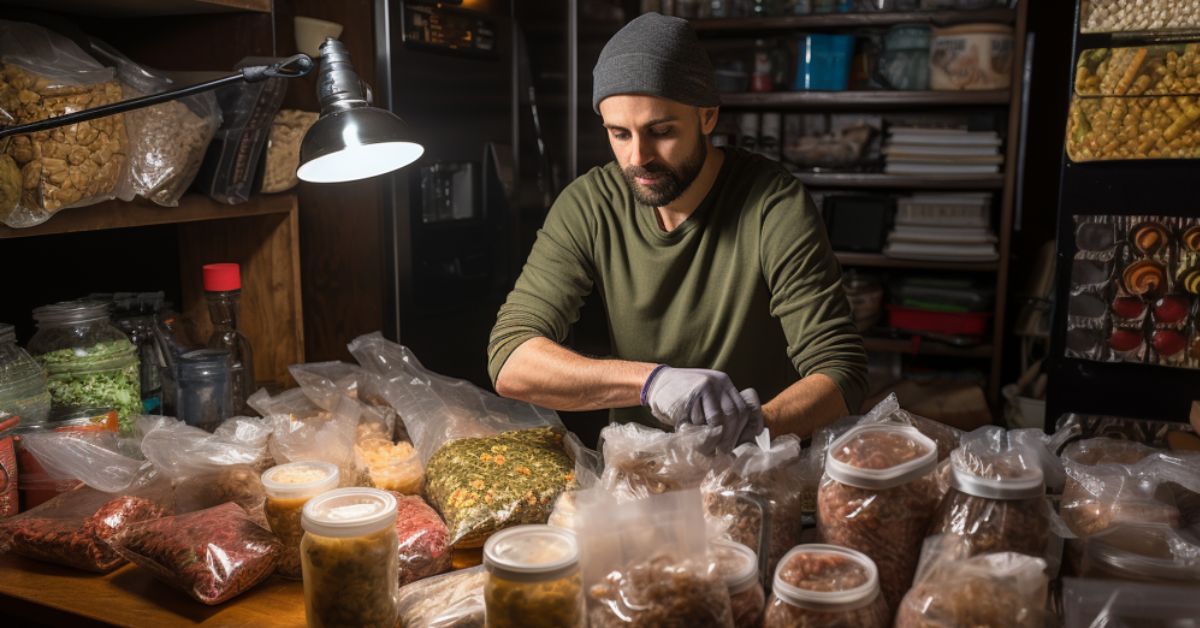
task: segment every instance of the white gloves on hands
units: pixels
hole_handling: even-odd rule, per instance
[[[663,365],[654,371],[643,388],[644,403],[659,421],[672,428],[677,428],[683,423],[722,428],[719,449],[729,451],[739,443],[751,441],[761,430],[763,421],[757,393],[752,389],[739,392],[727,374],[720,371],[705,369],[674,368]]]

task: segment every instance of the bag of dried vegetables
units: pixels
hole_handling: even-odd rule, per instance
[[[574,484],[574,461],[581,446],[575,436],[567,432],[555,412],[523,402],[498,397],[463,380],[453,379],[426,370],[408,348],[388,341],[377,333],[356,338],[348,348],[362,366],[382,379],[382,394],[403,418],[426,473],[425,494],[445,520],[456,548],[478,548],[494,531],[520,524],[546,522],[559,495]]]
[[[228,502],[235,502],[254,515],[261,513],[265,494],[259,475],[274,462],[267,452],[265,433],[269,433],[270,427],[263,419],[236,417],[225,421],[215,434],[173,419],[158,422],[144,433],[141,443],[142,454],[175,486],[177,512],[186,513],[213,507]]]
[[[720,434],[707,427],[684,425],[676,432],[667,432],[635,423],[607,425],[601,432],[600,437],[605,465],[597,486],[609,492],[619,501],[634,500],[657,494],[699,487],[707,474],[720,472],[727,468],[731,460],[730,454],[719,452],[715,447]]]

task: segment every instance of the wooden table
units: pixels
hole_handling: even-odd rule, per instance
[[[10,555],[1,555],[0,563],[0,624],[11,626],[51,625],[58,626],[118,626],[159,627],[197,625],[208,626],[278,626],[301,627],[306,626],[302,583],[274,576],[243,595],[221,605],[209,606],[199,603],[180,591],[154,579],[147,571],[128,565],[106,575],[96,575]]]

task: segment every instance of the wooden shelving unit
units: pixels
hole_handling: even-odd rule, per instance
[[[1016,19],[1016,11],[1004,8],[976,10],[949,10],[906,12],[868,12],[817,14],[790,16],[708,19],[692,21],[693,27],[703,34],[751,34],[761,32],[814,29],[835,29],[871,26],[886,26],[910,23],[921,23],[945,26],[964,23],[985,22],[1013,23]]]
[[[817,109],[821,110],[842,109],[862,110],[867,109],[890,109],[935,106],[942,107],[1007,105],[1010,99],[1009,90],[953,91],[860,90],[856,91],[807,91],[751,93],[721,93],[721,107],[744,109],[760,108],[773,109]]]
[[[995,190],[1004,188],[1005,174],[980,175],[954,175],[920,176],[876,173],[806,172],[795,172],[795,176],[808,186],[826,188],[896,189],[975,190]]]
[[[998,262],[964,262],[915,260],[891,258],[879,253],[868,253],[836,252],[837,260],[844,266],[895,269],[911,269],[974,272],[995,272],[998,267]]]
[[[263,13],[270,13],[272,9],[272,0],[5,0],[5,4],[9,4],[76,14],[110,17],[149,16],[178,16],[245,11]]]

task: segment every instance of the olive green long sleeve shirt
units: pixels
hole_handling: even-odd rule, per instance
[[[725,148],[726,158],[708,195],[689,218],[671,232],[661,230],[653,207],[638,203],[615,162],[590,171],[567,187],[551,208],[521,274],[498,315],[488,346],[488,365],[493,384],[510,354],[527,339],[540,336],[563,344],[586,296],[594,289],[599,290],[608,315],[614,358],[724,371],[739,389],[755,387],[764,403],[801,378],[820,372],[834,380],[851,412],[857,411],[866,389],[866,356],[842,286],[840,270],[819,216],[799,181],[776,163],[739,149]],[[611,419],[657,424],[646,408],[613,409]]]

